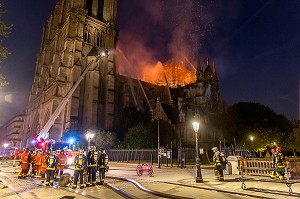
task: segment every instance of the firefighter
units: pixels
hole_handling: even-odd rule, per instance
[[[35,162],[35,175],[39,176],[41,172],[42,160],[42,152],[39,150],[36,151]]]
[[[45,179],[46,170],[47,166],[46,162],[47,158],[50,154],[50,151],[44,152],[46,151],[43,151],[41,157],[41,183],[44,183]]]
[[[17,166],[15,165],[16,163],[16,161],[19,155],[20,155],[19,150],[18,148],[15,148],[13,155],[14,159],[13,160],[13,167]]]
[[[33,151],[31,151],[30,155],[31,161],[31,171],[30,176],[34,177],[32,176],[36,175],[36,151],[31,152]]]
[[[20,179],[26,177],[26,171],[27,171],[29,167],[28,160],[28,155],[29,149],[27,148],[23,148],[23,152],[22,152],[19,165],[20,167],[20,172],[18,174],[18,178]]]
[[[218,179],[220,181],[224,181],[223,168],[222,168],[224,163],[225,165],[224,158],[225,158],[218,149],[217,147],[213,147],[212,150],[214,154],[213,159],[213,160],[215,164],[215,175]]]
[[[276,154],[275,152],[276,158],[276,167],[279,169],[283,169],[285,168],[284,161],[284,157],[283,153],[281,149],[281,147],[277,147],[276,150]],[[283,180],[284,174],[284,172],[282,172],[276,171],[276,174],[279,178],[279,180]]]
[[[276,159],[275,150],[273,147],[271,150],[271,156],[272,168],[275,169],[276,167]],[[270,176],[271,178],[275,178],[275,171],[271,171],[271,175]]]
[[[95,186],[96,184],[96,179],[97,167],[98,155],[98,151],[96,151],[96,147],[94,146],[90,146],[90,149],[87,156],[87,166],[88,180],[87,178],[86,186]]]
[[[75,156],[75,163],[74,180],[72,185],[72,189],[74,189],[77,187],[78,177],[80,180],[80,189],[84,188],[83,177],[83,175],[87,165],[86,157],[83,150],[80,150],[79,154]]]
[[[55,173],[55,177],[56,179],[59,174],[60,178],[63,174],[64,169],[67,159],[67,157],[65,153],[64,155],[64,150],[57,150],[57,154],[58,162],[57,167]]]
[[[29,151],[28,149],[28,166],[26,170],[25,171],[27,177],[29,174],[30,167],[32,167],[32,161],[33,163],[32,159],[33,155],[32,156],[32,151]]]
[[[53,152],[47,157],[46,162],[47,166],[46,171],[46,177],[47,175],[46,181],[46,185],[48,186],[50,186],[48,185],[53,186],[54,180],[54,175],[57,164],[57,158],[54,152]]]
[[[102,148],[100,151],[100,154],[98,158],[98,163],[97,168],[98,166],[100,180],[99,184],[102,185],[104,184],[105,174],[105,172],[107,172],[109,168],[108,165],[108,156],[105,151],[106,150]]]

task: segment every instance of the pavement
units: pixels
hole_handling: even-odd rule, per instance
[[[134,180],[146,188],[154,191],[176,195],[180,195],[188,197],[195,198],[195,193],[191,193],[190,189],[185,189],[188,187],[197,188],[198,191],[211,192],[211,191],[225,193],[225,195],[229,195],[229,198],[236,198],[233,196],[241,196],[238,198],[261,198],[268,199],[287,198],[289,199],[300,198],[300,180],[295,181],[291,179],[291,182],[297,182],[291,185],[292,192],[289,195],[289,188],[285,183],[286,181],[280,181],[277,179],[271,179],[270,177],[258,176],[243,176],[247,179],[245,182],[245,189],[242,189],[242,183],[239,181],[240,175],[224,175],[225,181],[219,182],[214,175],[214,170],[213,165],[201,165],[201,171],[203,183],[195,183],[196,175],[196,170],[194,165],[189,165],[185,168],[178,168],[177,165],[169,166],[163,165],[159,169],[156,163],[153,166],[154,173],[150,177],[145,171],[142,176],[138,176],[136,172],[137,163],[108,162],[110,168],[107,174],[107,182],[109,182],[109,178],[116,177]],[[73,169],[68,169],[71,174]],[[210,196],[205,198],[211,198]]]
[[[212,165],[201,165],[201,170],[203,181],[202,183],[196,183],[195,181],[196,171],[194,166],[187,166],[187,168],[178,168],[176,164],[171,167],[162,166],[159,169],[157,165],[153,165],[154,173],[152,177],[148,176],[145,172],[142,176],[137,176],[135,169],[138,164],[109,162],[110,169],[107,174],[108,178],[110,176],[129,178],[138,182],[147,188],[160,192],[164,192],[164,186],[157,186],[157,183],[162,182],[172,185],[182,185],[192,187],[196,187],[205,190],[212,190],[231,194],[237,194],[244,196],[255,198],[291,198],[300,198],[300,180],[291,180],[291,192],[289,195],[289,187],[285,184],[286,180],[282,181],[278,179],[271,179],[270,177],[258,176],[249,176],[251,175],[244,176],[245,180],[245,189],[242,189],[242,182],[240,182],[240,175],[224,175],[225,181],[221,182],[217,180],[214,174],[214,169]],[[122,169],[122,174],[118,171]]]

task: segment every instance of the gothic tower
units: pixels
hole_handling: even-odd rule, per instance
[[[23,129],[25,133],[24,140],[28,142],[32,135],[39,132],[49,119],[52,114],[91,61],[96,59],[97,53],[107,51],[109,55],[99,59],[94,65],[93,70],[89,70],[66,105],[62,110],[50,130],[50,138],[59,140],[65,130],[75,127],[111,129],[114,116],[114,93],[115,71],[115,55],[113,53],[116,46],[117,34],[116,20],[117,14],[117,0],[62,0],[55,5],[44,27],[40,50],[36,63],[36,70],[27,108],[25,123]],[[96,54],[92,54],[95,50]]]

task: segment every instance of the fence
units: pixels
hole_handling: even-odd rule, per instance
[[[106,151],[109,157],[109,161],[126,162],[153,163],[157,163],[158,155],[158,150],[156,149],[108,149]],[[170,164],[176,164],[174,161],[173,163],[173,156],[175,161],[176,161],[176,155],[177,157],[177,161],[177,165],[181,167],[185,167],[186,164],[191,163],[195,163],[195,148],[180,148],[182,149],[178,149],[177,153],[172,153],[170,149],[165,149],[161,154],[161,164],[166,164],[167,166]]]
[[[109,157],[109,161],[130,162],[152,162],[156,160],[157,163],[157,160],[158,150],[156,149],[108,149],[106,151]]]
[[[158,155],[158,149],[108,149],[107,152],[110,161],[125,162],[153,163],[157,163]],[[161,160],[161,164],[173,163],[173,157],[175,160],[177,155],[177,164],[181,166],[191,163],[195,163],[195,148],[179,148],[177,152],[173,150],[173,151],[170,155],[171,157],[168,156],[167,153],[161,153]],[[231,147],[220,147],[220,150],[224,153],[226,157],[230,155],[239,156],[246,158],[250,157],[250,152],[244,147],[237,147],[235,150]],[[205,163],[209,163],[209,154],[212,156],[213,154],[205,152],[205,154],[200,154],[201,162],[207,164]],[[170,152],[172,149],[166,149],[162,152]]]
[[[240,160],[239,162],[239,166],[245,167],[249,169],[243,169],[243,174],[250,175],[255,175],[268,176],[272,173],[271,172],[270,170],[259,170],[256,168],[272,168],[272,163],[271,161],[267,161],[263,160],[262,161],[256,159],[252,160]],[[254,169],[251,169],[252,168]]]
[[[224,153],[225,155],[225,157],[232,156],[240,156],[244,158],[248,158],[251,157],[251,153],[250,152],[247,148],[248,147],[243,146],[239,146],[233,147],[234,146],[226,147],[222,147],[220,144],[220,151]]]

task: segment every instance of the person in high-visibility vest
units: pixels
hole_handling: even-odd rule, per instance
[[[22,153],[21,156],[19,166],[20,166],[20,170],[18,174],[18,178],[20,179],[26,177],[27,173],[28,169],[29,171],[28,155],[29,150],[28,148],[24,148]]]
[[[60,178],[63,174],[64,168],[67,161],[67,157],[65,153],[64,155],[64,150],[57,150],[57,154],[58,162],[57,167],[55,173],[55,178],[58,177],[59,174]]]
[[[44,183],[48,186],[53,186],[54,180],[54,175],[57,164],[57,158],[53,151],[47,158],[46,161],[47,166],[46,171],[46,183]]]
[[[223,164],[227,161],[225,160],[224,159],[224,155],[219,151],[217,147],[213,147],[212,150],[214,154],[213,159],[213,160],[215,164],[215,175],[218,179],[220,181],[224,181],[223,168]]]
[[[35,175],[39,176],[41,172],[42,160],[42,152],[38,150],[37,152],[36,150],[35,162],[35,166],[34,164],[35,168]]]
[[[24,171],[26,176],[29,176],[29,172],[30,168],[32,165],[31,166],[32,162],[32,151],[28,150],[28,161],[27,162],[28,166],[26,170]]]
[[[19,154],[20,156],[19,149],[17,148],[15,148],[13,155],[14,156],[13,163],[13,167],[17,166],[15,165],[16,163],[16,159],[17,161]]]
[[[99,154],[97,166],[99,171],[100,182],[96,184],[98,184],[103,185],[104,183],[105,176],[105,172],[107,172],[109,168],[108,165],[108,155],[106,153],[105,149],[102,148],[100,151],[100,156]]]
[[[41,183],[44,183],[45,179],[45,177],[47,165],[46,161],[48,156],[50,155],[50,151],[44,152],[46,151],[43,151],[41,157]]]
[[[33,177],[35,174],[36,176],[36,158],[37,152],[35,151],[34,150],[31,154],[31,171],[30,175]]]
[[[86,157],[83,150],[80,150],[79,154],[75,156],[75,163],[74,180],[72,185],[72,189],[75,189],[77,187],[78,179],[79,177],[80,185],[80,189],[84,188],[83,177],[83,175],[87,165],[86,161]]]
[[[87,170],[88,175],[88,179],[86,183],[87,186],[95,186],[96,184],[96,179],[97,167],[98,155],[98,151],[97,151],[95,146],[90,146],[90,149],[87,156],[87,164],[88,172]]]
[[[281,149],[281,147],[277,147],[276,150],[276,154],[275,152],[276,158],[276,167],[279,169],[283,169],[285,168],[284,161],[284,157],[283,153]],[[279,178],[279,180],[283,180],[284,176],[284,172],[278,172],[277,170],[276,174]]]

